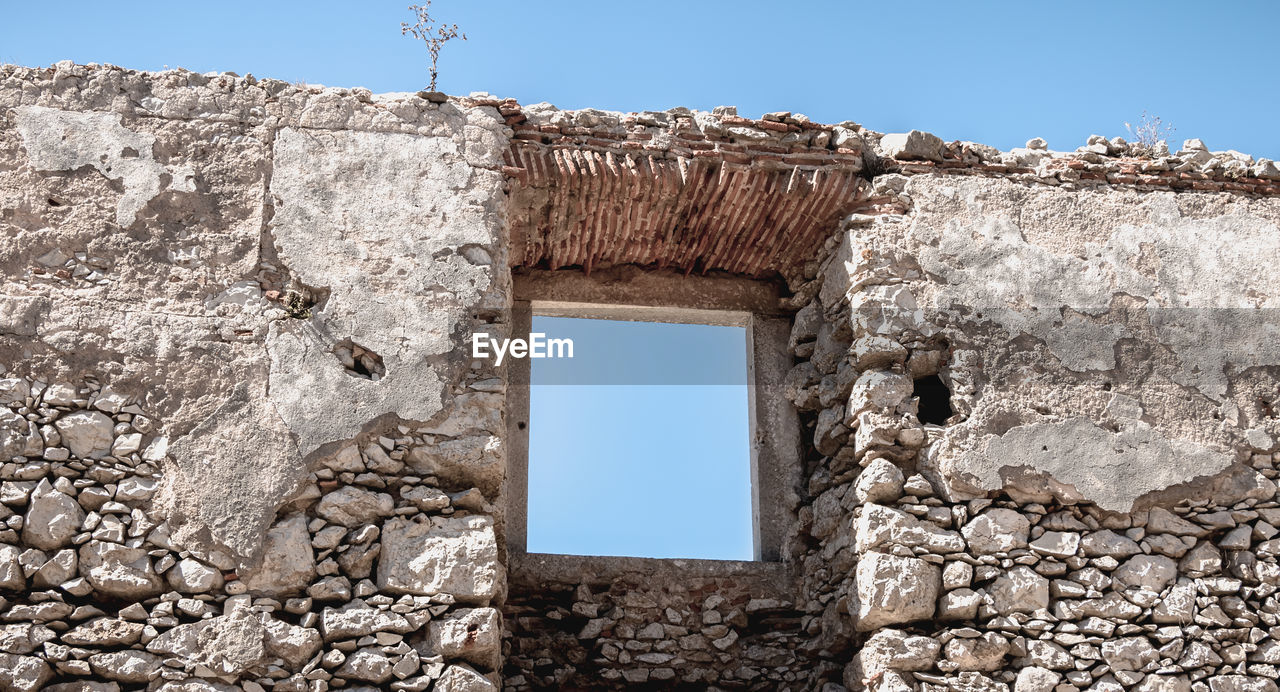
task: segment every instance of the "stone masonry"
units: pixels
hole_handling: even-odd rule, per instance
[[[0,690],[407,690],[645,689],[1275,692],[1280,674],[1280,281],[1280,171],[1273,162],[1187,140],[1176,152],[1096,136],[1074,152],[1050,151],[1040,139],[1008,152],[920,133],[878,134],[851,122],[823,126],[791,112],[744,119],[731,108],[618,114],[496,99],[311,87],[243,76],[62,64],[0,71]],[[779,386],[798,415],[803,445],[770,520],[786,530],[779,561],[755,563],[534,556],[507,540],[510,368],[469,356],[471,333],[511,334],[515,277],[534,271],[561,275],[744,278],[777,286],[789,322],[791,369]]]

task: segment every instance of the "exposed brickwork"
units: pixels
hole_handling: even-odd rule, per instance
[[[688,112],[617,115],[578,112],[556,124],[533,124],[516,105],[506,102],[499,108],[516,134],[504,171],[518,182],[512,224],[512,264],[556,269],[575,266],[588,270],[605,265],[630,264],[704,272],[716,269],[756,277],[785,271],[812,257],[838,219],[857,207],[866,194],[860,138],[833,138],[833,127],[792,119],[750,120],[726,114],[713,121]]]

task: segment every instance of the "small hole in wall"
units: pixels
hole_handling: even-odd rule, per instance
[[[386,370],[381,357],[373,351],[353,342],[349,337],[336,344],[332,351],[338,358],[350,375],[376,381],[385,376]]]
[[[946,385],[938,375],[934,374],[914,380],[913,396],[919,397],[918,419],[923,423],[930,424],[945,425],[947,421],[954,413],[950,403],[951,393]]]

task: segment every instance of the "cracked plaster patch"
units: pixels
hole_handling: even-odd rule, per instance
[[[166,188],[163,178],[166,174],[170,178],[166,189],[184,192],[195,191],[194,172],[190,166],[166,166],[154,160],[152,149],[156,139],[153,135],[134,131],[122,126],[120,115],[101,112],[74,112],[38,106],[24,106],[16,109],[18,128],[32,165],[40,171],[70,171],[89,165],[108,179],[123,183],[124,193],[117,204],[116,222],[125,229],[133,224],[138,213],[154,198]]]
[[[1154,203],[1151,223],[1117,225],[1104,243],[1087,243],[1082,257],[1028,242],[1017,224],[1005,216],[979,215],[975,221],[951,220],[942,232],[927,224],[916,224],[912,232],[924,244],[918,256],[924,271],[942,278],[931,300],[938,310],[957,305],[970,307],[1014,334],[1025,333],[1043,341],[1064,366],[1076,372],[1115,368],[1114,346],[1127,335],[1123,325],[1095,320],[1109,312],[1114,299],[1124,294],[1145,301],[1145,311],[1162,344],[1170,348],[1182,364],[1174,380],[1220,402],[1227,393],[1228,371],[1280,363],[1280,278],[1271,269],[1275,257],[1280,256],[1280,229],[1262,218],[1239,214],[1200,219],[1182,217],[1172,199]],[[1153,275],[1136,268],[1142,263],[1154,263]]]

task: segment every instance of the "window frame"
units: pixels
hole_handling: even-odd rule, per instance
[[[782,381],[794,363],[788,345],[793,316],[781,309],[779,289],[773,283],[730,277],[699,277],[659,271],[598,272],[590,277],[579,271],[527,270],[513,275],[512,336],[523,338],[530,334],[533,315],[594,319],[736,326],[746,328],[753,561],[567,555],[527,552],[530,358],[512,359],[507,362],[507,469],[504,491],[506,509],[504,520],[505,545],[511,569],[535,571],[550,561],[597,571],[655,560],[678,563],[698,574],[719,574],[725,571],[779,563],[788,528],[795,523],[802,463],[799,415],[784,395]]]

